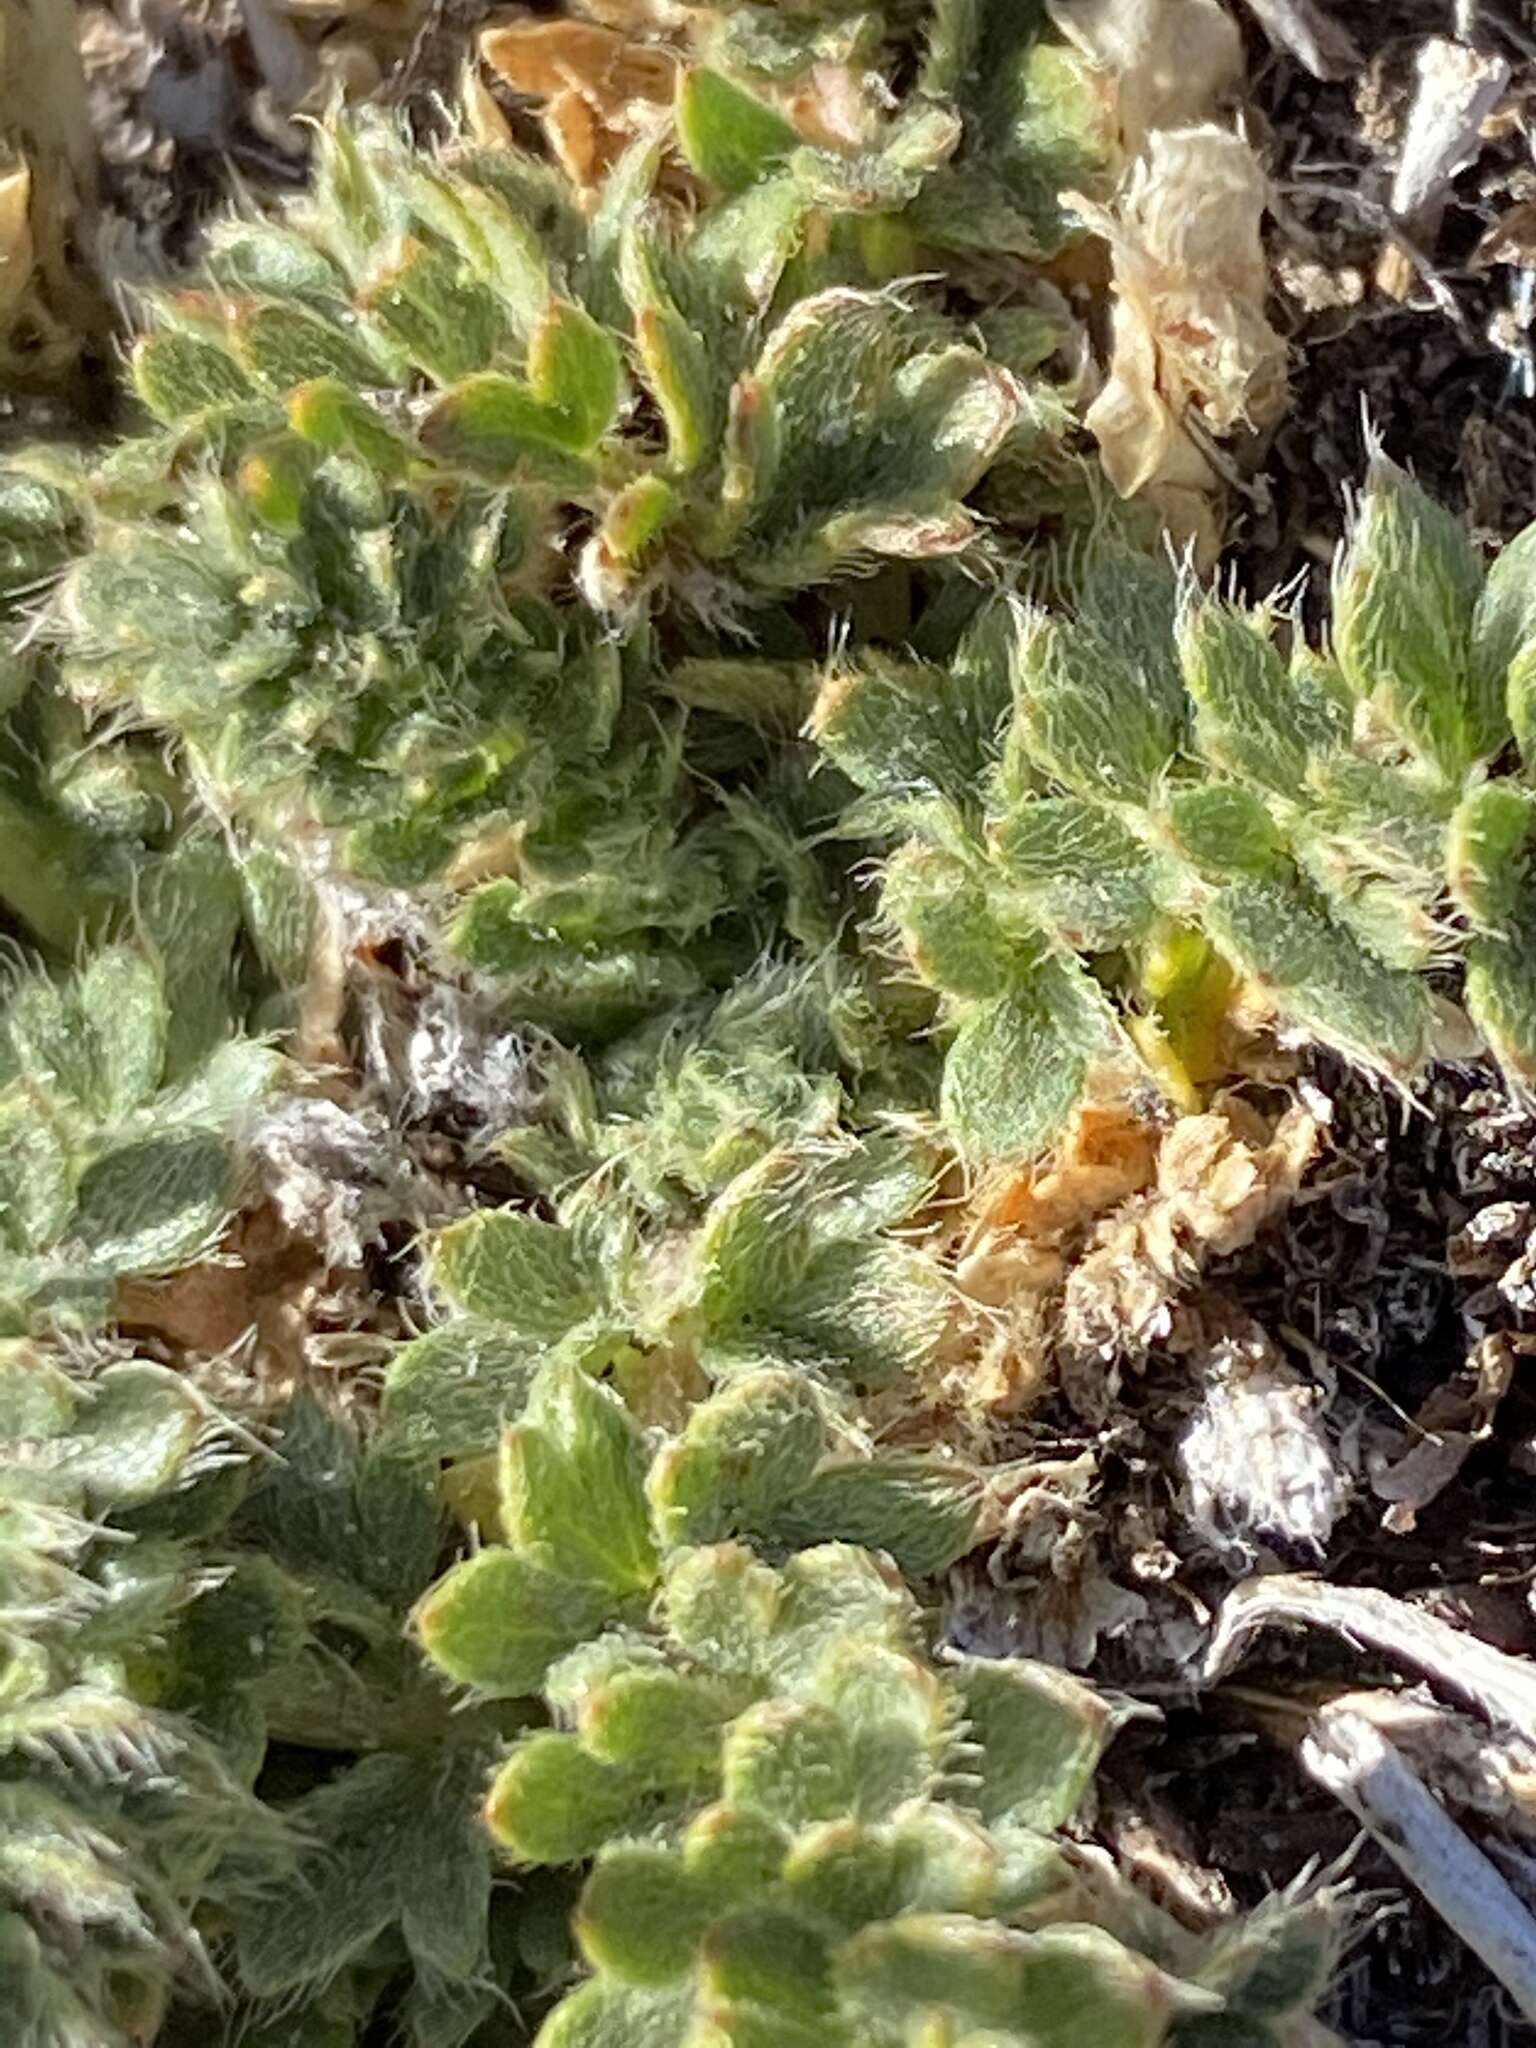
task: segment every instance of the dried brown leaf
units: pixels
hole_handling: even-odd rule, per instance
[[[1307,1108],[1292,1104],[1269,1129],[1245,1103],[1229,1098],[1205,1114],[1181,1118],[1162,1140],[1154,1188],[1132,1198],[1097,1226],[1084,1257],[1068,1273],[1063,1296],[1060,1355],[1068,1393],[1087,1414],[1107,1412],[1119,1361],[1135,1362],[1171,1328],[1171,1305],[1198,1277],[1208,1259],[1227,1255],[1249,1244],[1265,1224],[1291,1201],[1319,1140],[1319,1121]]]
[[[1431,1503],[1455,1479],[1472,1450],[1491,1435],[1494,1417],[1513,1380],[1516,1359],[1514,1346],[1504,1333],[1493,1333],[1477,1344],[1463,1369],[1434,1390],[1415,1415],[1412,1436],[1399,1456],[1372,1476],[1372,1492],[1390,1505],[1382,1524],[1394,1534],[1413,1530],[1418,1512]]]
[[[634,38],[599,22],[521,18],[490,24],[478,37],[479,56],[515,92],[544,101],[543,120],[552,149],[574,182],[590,188],[640,129],[650,111],[671,103],[679,61],[673,51]]]
[[[1086,415],[1111,482],[1122,497],[1145,495],[1162,514],[1176,540],[1195,542],[1197,557],[1209,554],[1223,496],[1222,480],[1199,438],[1272,425],[1286,404],[1286,346],[1265,313],[1269,273],[1260,234],[1268,183],[1248,143],[1214,125],[1155,132],[1113,209],[1074,199],[1081,216],[1107,239],[1113,252],[1115,305],[1109,378]]]
[[[35,259],[30,216],[33,178],[27,165],[20,164],[0,177],[0,321],[9,322],[14,318],[32,283]]]

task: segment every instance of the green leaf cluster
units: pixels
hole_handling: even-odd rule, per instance
[[[33,449],[0,466],[0,922],[27,950],[0,995],[0,1964],[22,2048],[191,2048],[224,1994],[257,2048],[507,2048],[542,2023],[544,2048],[888,2048],[1283,2042],[1328,1973],[1336,1914],[1289,1897],[1197,1941],[1118,1888],[1095,1885],[1070,1833],[1114,1717],[1085,1686],[1032,1665],[950,1656],[926,1602],[997,1528],[1002,1487],[964,1459],[883,1439],[883,1423],[955,1365],[956,1288],[934,1219],[975,1165],[1043,1154],[1092,1087],[1154,1078],[1180,1098],[1222,1074],[1233,998],[1407,1086],[1435,1048],[1436,988],[1455,985],[1511,1075],[1536,1076],[1536,669],[1527,536],[1486,569],[1459,527],[1378,459],[1335,579],[1332,641],[1313,647],[1283,610],[1197,591],[1106,510],[1071,438],[1058,302],[1028,272],[1074,233],[1062,199],[1112,162],[1104,91],[1029,0],[708,9],[681,64],[670,124],[626,151],[589,196],[516,147],[420,149],[379,113],[326,124],[302,195],[218,222],[196,282],[150,294],[129,377],[144,423],[91,463]],[[247,1190],[244,1140],[276,1089],[341,1083],[282,1057],[317,961],[340,989],[338,1030],[394,1041],[371,1004],[395,954],[526,1053],[526,1088],[454,1147],[517,1199],[464,1212],[397,1253],[410,1326],[350,1419],[308,1390],[236,1420],[198,1390],[239,1376],[113,1328],[122,1283],[202,1271]],[[829,75],[863,78],[871,119],[839,142],[798,114]]]
[[[0,1325],[7,1335],[64,1324],[96,1327],[110,1318],[119,1279],[166,1274],[212,1250],[236,1201],[240,1130],[275,1081],[279,1057],[261,1041],[233,1035],[234,943],[241,910],[227,871],[189,844],[186,857],[147,876],[141,934],[95,951],[75,974],[58,975],[36,966],[14,973],[0,1001]]]
[[[1277,1031],[1330,1047],[1394,1082],[1410,1086],[1436,1052],[1438,1015],[1429,971],[1464,964],[1468,1012],[1512,1079],[1531,1075],[1536,902],[1530,888],[1530,810],[1524,780],[1501,775],[1511,738],[1530,744],[1525,678],[1534,632],[1523,536],[1487,571],[1466,533],[1381,455],[1374,461],[1334,578],[1332,646],[1314,649],[1295,616],[1199,590],[1154,559],[1107,546],[1081,567],[1072,605],[1052,610],[1000,595],[973,620],[948,667],[856,654],[827,674],[810,722],[818,743],[901,840],[884,865],[882,908],[916,976],[941,995],[951,1032],[940,1103],[949,1134],[973,1158],[1037,1153],[1059,1130],[1098,1072],[1135,1071],[1147,1054],[1157,1079],[1203,1082],[1223,1072],[1217,1039],[1234,987],[1263,1006]]]
[[[518,1866],[591,1864],[574,1911],[574,1935],[590,1975],[554,2007],[538,2035],[540,2046],[789,2042],[807,2048],[906,2043],[934,2032],[1021,2044],[1061,2040],[1090,2023],[1097,2041],[1158,2044],[1194,2015],[1241,2014],[1255,2042],[1275,2040],[1267,2021],[1305,2008],[1326,1965],[1326,1939],[1312,1916],[1313,1966],[1263,2012],[1245,1993],[1260,1964],[1297,1940],[1295,1918],[1276,1913],[1236,1967],[1220,1946],[1173,1971],[1134,1939],[1074,1915],[1072,1865],[1053,1833],[1077,1810],[1113,1722],[1107,1707],[1077,1681],[1021,1661],[932,1660],[917,1602],[888,1554],[834,1537],[853,1518],[870,1545],[896,1534],[909,1575],[931,1575],[953,1543],[921,1551],[923,1510],[892,1467],[866,1466],[860,1487],[826,1486],[822,1413],[804,1381],[779,1372],[748,1375],[694,1409],[681,1433],[655,1452],[616,1394],[575,1364],[546,1364],[498,1451],[497,1541],[449,1570],[418,1603],[413,1624],[429,1661],[480,1700],[542,1692],[550,1724],[519,1735],[496,1770],[484,1807],[491,1837]]]

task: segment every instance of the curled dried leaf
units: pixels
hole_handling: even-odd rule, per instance
[[[1094,1410],[1110,1396],[1116,1362],[1136,1359],[1170,1328],[1171,1305],[1211,1258],[1225,1256],[1250,1244],[1266,1222],[1288,1204],[1317,1145],[1321,1125],[1311,1111],[1295,1103],[1270,1126],[1246,1105],[1229,1097],[1205,1114],[1181,1118],[1161,1142],[1154,1187],[1128,1201],[1098,1225],[1089,1248],[1067,1277],[1062,1314],[1062,1361],[1073,1400]]]
[[[1219,543],[1222,485],[1201,438],[1266,427],[1279,418],[1286,397],[1286,350],[1264,311],[1269,278],[1260,233],[1268,185],[1253,151],[1243,139],[1210,124],[1153,134],[1115,209],[1075,199],[1079,213],[1111,244],[1115,298],[1110,374],[1085,421],[1098,440],[1105,470],[1121,497],[1146,496],[1180,542],[1194,541],[1198,560],[1209,560]]]
[[[1113,79],[1122,142],[1130,154],[1139,150],[1153,130],[1179,127],[1204,119],[1243,79],[1243,52],[1240,31],[1219,0],[1163,0],[1161,7],[1149,8],[1140,0],[1055,0],[1050,11],[1058,29]]]
[[[478,48],[485,65],[516,92],[544,101],[542,117],[551,148],[572,180],[581,188],[594,185],[644,123],[648,111],[670,104],[676,83],[677,59],[671,51],[595,21],[518,19],[491,24],[480,33]]]

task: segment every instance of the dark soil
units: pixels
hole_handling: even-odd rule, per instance
[[[1536,243],[1525,209],[1536,196],[1529,118],[1536,85],[1536,11],[1524,0],[1475,6],[1475,45],[1511,64],[1507,119],[1423,217],[1408,225],[1393,221],[1387,206],[1422,42],[1452,33],[1454,9],[1440,0],[1324,0],[1320,11],[1348,31],[1364,61],[1346,77],[1321,82],[1251,26],[1250,131],[1263,150],[1275,185],[1269,245],[1277,279],[1277,320],[1292,342],[1295,364],[1292,408],[1267,451],[1236,547],[1246,574],[1260,590],[1328,561],[1340,535],[1345,494],[1362,472],[1367,419],[1392,457],[1411,465],[1427,489],[1466,515],[1490,542],[1518,531],[1536,510],[1536,384],[1530,329]],[[1399,270],[1394,291],[1381,288],[1382,259]]]

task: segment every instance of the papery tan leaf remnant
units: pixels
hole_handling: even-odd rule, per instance
[[[1268,183],[1246,141],[1212,124],[1153,132],[1113,209],[1075,200],[1082,217],[1108,240],[1113,254],[1114,313],[1109,378],[1086,415],[1109,478],[1122,497],[1147,496],[1179,544],[1193,544],[1197,562],[1209,564],[1220,545],[1223,485],[1204,442],[1241,428],[1262,429],[1277,421],[1286,401],[1287,349],[1265,314],[1268,272],[1260,234]]]
[[[1164,0],[1152,7],[1143,0],[1054,0],[1050,11],[1057,28],[1112,80],[1122,144],[1129,156],[1138,153],[1154,130],[1180,127],[1206,118],[1221,99],[1242,83],[1244,50],[1237,26],[1218,0]]]
[[[71,0],[0,0],[0,247],[0,387],[37,392],[58,385],[75,368],[83,343],[105,331],[105,306],[88,269],[96,193],[96,153]]]

